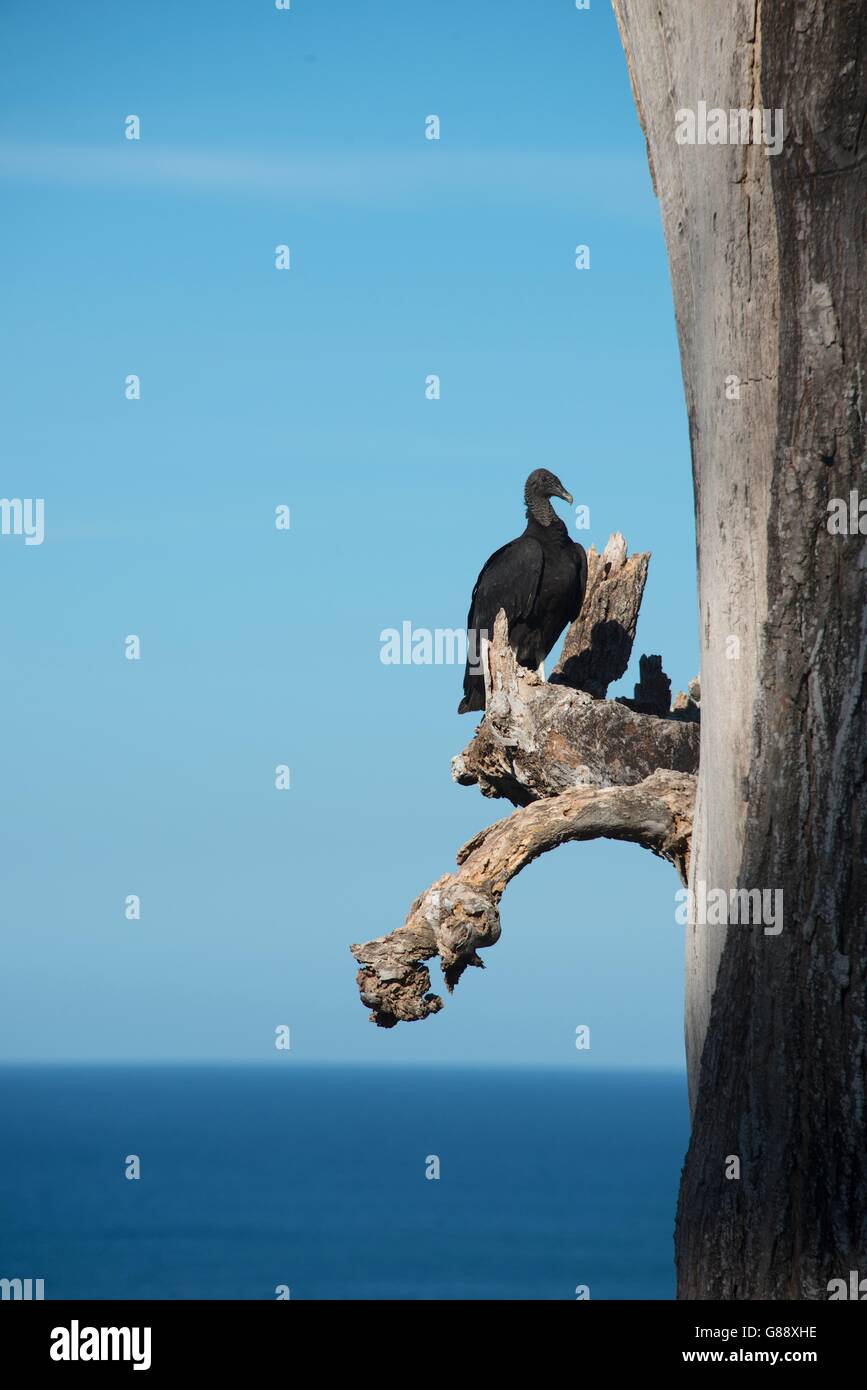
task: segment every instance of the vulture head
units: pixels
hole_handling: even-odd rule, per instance
[[[528,516],[532,516],[544,525],[548,525],[555,515],[548,499],[555,496],[571,505],[574,498],[565,488],[561,481],[550,471],[544,468],[535,470],[530,474],[525,484],[524,495]]]

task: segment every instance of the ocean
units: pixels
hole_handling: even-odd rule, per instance
[[[587,1286],[591,1298],[673,1299],[673,1228],[678,1181],[689,1135],[685,1078],[676,1074],[411,1067],[389,1068],[298,1065],[289,1057],[268,1066],[25,1066],[0,1068],[0,1277],[45,1279],[45,1299],[271,1299],[288,1294],[293,1299],[575,1299],[578,1286]],[[132,1155],[140,1160],[140,1178],[126,1177]]]

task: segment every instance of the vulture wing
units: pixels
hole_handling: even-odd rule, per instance
[[[586,592],[588,576],[588,564],[586,552],[583,546],[576,543],[576,549],[578,553],[578,561],[577,590],[578,598],[573,617],[570,621],[574,621],[580,612]]]
[[[544,567],[543,549],[539,542],[531,536],[522,536],[496,551],[485,564],[473,590],[467,624],[468,629],[478,632],[487,631],[488,639],[492,638],[495,619],[501,608],[505,610],[510,629],[516,621],[528,619],[532,613],[539,589]]]
[[[530,618],[539,592],[544,566],[543,546],[534,538],[526,535],[511,542],[493,554],[482,569],[473,591],[466,627],[471,634],[464,680],[464,696],[458,708],[460,713],[485,709],[484,678],[471,663],[480,657],[480,633],[486,633],[489,641],[492,637],[495,620],[500,608],[505,610],[510,631],[516,622]]]

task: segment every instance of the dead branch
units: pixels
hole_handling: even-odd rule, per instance
[[[699,727],[691,714],[677,712],[663,717],[638,712],[624,701],[594,699],[589,693],[546,682],[518,664],[506,638],[505,614],[499,615],[487,656],[490,686],[485,716],[468,747],[452,761],[453,777],[462,785],[477,785],[484,796],[503,797],[520,806],[578,785],[603,787],[635,785],[660,767],[691,774],[698,771]]]
[[[696,778],[688,774],[659,769],[639,784],[628,787],[580,787],[533,803],[480,832],[458,852],[458,870],[439,879],[414,902],[403,925],[391,934],[350,948],[360,967],[357,978],[363,1003],[372,1010],[371,1020],[383,1027],[426,1017],[442,1008],[442,1000],[430,992],[430,974],[421,962],[438,955],[450,992],[467,966],[483,966],[477,950],[493,945],[500,936],[499,903],[508,882],[536,857],[567,842],[605,837],[639,843],[673,864],[685,884]]]
[[[509,881],[536,857],[566,842],[604,837],[634,842],[671,862],[686,883],[699,749],[697,687],[678,699],[676,712],[669,711],[670,685],[659,658],[642,658],[642,678],[632,701],[602,699],[610,682],[620,677],[628,664],[650,555],[628,557],[624,539],[613,535],[601,556],[591,548],[588,558],[588,585],[582,612],[567,636],[562,659],[550,684],[518,664],[509,643],[505,612],[499,614],[485,655],[486,711],[471,743],[453,763],[453,775],[462,785],[476,784],[485,796],[506,797],[522,809],[478,833],[458,852],[458,871],[444,875],[413,902],[403,926],[388,935],[350,948],[360,967],[356,980],[372,1021],[383,1028],[423,1018],[443,1008],[423,962],[438,956],[450,992],[467,966],[483,966],[477,952],[496,943],[500,934],[499,902]]]

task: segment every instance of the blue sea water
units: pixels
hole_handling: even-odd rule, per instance
[[[678,1179],[688,1137],[685,1079],[675,1074],[440,1068],[297,1067],[288,1056],[284,1066],[8,1067],[0,1070],[0,1277],[44,1278],[46,1298],[274,1299],[277,1285],[289,1285],[292,1299],[574,1299],[576,1285],[589,1285],[591,1298],[667,1299],[674,1296],[672,1235]],[[125,1177],[125,1158],[140,1156],[141,1179]],[[440,1159],[439,1181],[424,1176],[432,1155]]]

